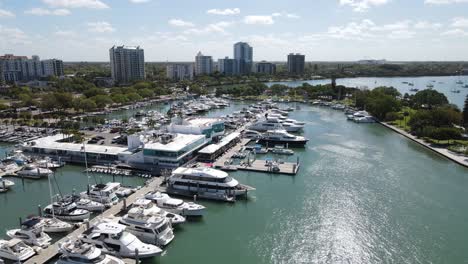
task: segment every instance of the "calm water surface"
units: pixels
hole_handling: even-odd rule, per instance
[[[230,173],[233,177],[246,184],[256,187],[256,191],[250,193],[248,200],[230,204],[201,201],[208,209],[207,214],[200,220],[190,222],[176,229],[176,238],[169,246],[162,257],[145,262],[170,264],[193,263],[372,263],[468,263],[468,206],[466,200],[468,196],[468,170],[434,154],[377,124],[361,125],[346,121],[342,112],[336,112],[330,109],[301,105],[301,109],[291,114],[292,118],[308,121],[304,133],[310,140],[306,149],[296,151],[303,165],[296,176],[273,175],[247,172]],[[23,187],[20,180],[15,179],[17,186],[8,194],[0,194],[1,230],[17,226],[18,217],[36,212],[36,204],[46,204],[48,197],[47,181],[26,181]],[[70,192],[74,189],[84,189],[87,181],[82,167],[68,166],[57,173],[57,180],[61,190]],[[124,183],[141,184],[141,178],[123,178]],[[220,110],[209,115],[225,114],[231,110]],[[243,108],[241,104],[234,104],[230,109]],[[109,176],[102,181],[110,180]]]

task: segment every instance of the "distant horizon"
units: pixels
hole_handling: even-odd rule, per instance
[[[393,63],[468,63],[468,60],[452,61],[443,61],[433,60],[419,61],[415,60],[411,61],[396,61],[386,60],[386,62]],[[364,59],[362,60],[350,60],[348,61],[344,60],[340,60],[318,61],[307,61],[306,59],[305,63],[358,63],[359,61],[370,60],[368,59]],[[195,61],[146,61],[145,59],[145,63],[192,63]],[[67,61],[63,60],[64,63],[110,63],[110,61]],[[287,61],[276,61],[272,60],[274,61],[268,61],[266,62],[275,63],[287,63]],[[261,61],[260,61],[254,60],[254,63],[263,62]],[[217,62],[217,58],[212,61]],[[55,59],[59,59],[61,58],[57,58]],[[307,59],[307,54],[306,57]]]

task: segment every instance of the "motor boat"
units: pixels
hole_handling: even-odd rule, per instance
[[[63,162],[59,162],[53,161],[49,159],[44,159],[36,162],[37,166],[37,167],[42,168],[53,170],[63,167],[65,165]]]
[[[14,182],[9,180],[4,179],[2,178],[4,177],[0,176],[0,189],[8,189],[14,186],[15,184]]]
[[[134,235],[126,231],[125,232],[126,226],[124,225],[104,220],[93,227],[84,232],[79,238],[83,242],[95,245],[97,248],[101,249],[104,253],[118,256],[126,258],[135,258],[136,254],[135,250],[138,249],[138,256],[141,258],[147,258],[157,256],[161,254],[162,250],[158,247],[154,245],[144,243],[141,241]]]
[[[258,142],[261,144],[265,145],[266,144],[274,146],[275,145],[285,145],[289,147],[304,147],[305,145],[308,141],[305,137],[293,135],[284,130],[272,130],[274,131],[269,131],[265,132]]]
[[[179,167],[172,174],[168,179],[168,192],[178,194],[186,194],[190,196],[196,195],[202,198],[229,201],[233,201],[238,196],[246,195],[249,188],[246,186],[239,184],[239,182],[231,177],[225,172],[220,170],[204,167],[193,168]]]
[[[160,208],[152,201],[147,199],[141,198],[136,200],[133,204],[134,207],[138,207],[143,209],[145,214],[146,213],[153,215],[162,215],[169,219],[172,225],[176,225],[180,224],[185,223],[186,219],[182,216],[176,213],[171,213],[164,210]]]
[[[26,221],[38,221],[36,225],[36,227],[42,227],[44,232],[47,233],[61,233],[68,232],[72,230],[73,230],[73,225],[55,218],[44,218],[36,216],[31,216],[33,217],[29,217]]]
[[[33,246],[37,246],[43,248],[50,246],[51,238],[44,232],[42,227],[35,227],[41,221],[38,219],[34,219],[32,220],[23,222],[20,229],[12,229],[7,231],[6,233],[10,238],[15,239],[19,239],[29,245]]]
[[[56,264],[81,264],[85,263],[102,264],[124,264],[124,261],[116,257],[104,254],[102,251],[93,245],[84,243],[79,240],[73,241],[69,240],[59,244],[59,252],[62,254]]]
[[[27,178],[38,179],[52,175],[53,172],[51,170],[43,168],[41,168],[31,165],[26,165],[25,167],[16,173],[18,176]]]
[[[172,198],[167,194],[156,191],[150,192],[145,195],[145,198],[154,202],[160,208],[166,211],[178,214],[184,216],[202,216],[205,212],[205,206],[191,202],[186,202],[180,199],[176,199]]]
[[[374,123],[375,121],[375,119],[366,111],[358,111],[351,115],[348,115],[347,118],[349,120],[354,121],[358,123]]]
[[[107,208],[118,203],[118,198],[115,192],[121,187],[121,183],[115,183],[110,182],[112,183],[102,184],[93,185],[87,190],[89,191],[83,192],[81,193],[81,197],[90,199],[90,200],[104,204]]]
[[[74,195],[68,195],[63,197],[62,200],[66,201],[70,201],[75,203],[77,208],[79,209],[83,209],[92,212],[101,212],[105,210],[105,206],[101,203],[76,195],[72,194]]]
[[[46,217],[53,217],[57,218],[61,220],[70,221],[82,221],[90,218],[91,214],[90,211],[82,209],[78,209],[76,203],[69,201],[58,201],[51,204],[46,207],[43,212]]]
[[[137,189],[126,187],[120,186],[115,192],[115,194],[119,197],[127,197],[134,193],[136,190]]]
[[[8,241],[6,240],[0,240],[0,258],[1,258],[9,260],[16,262],[23,262],[31,257],[36,254],[36,253],[33,248],[25,244],[22,240],[18,239],[15,238]]]
[[[287,131],[288,132],[298,132],[302,130],[303,129],[303,125],[298,125],[293,123],[285,122],[281,122],[278,118],[274,118],[266,117],[268,118],[261,119],[254,123],[249,127],[249,130],[252,130],[262,132],[273,130],[278,130],[283,129]]]
[[[169,219],[162,215],[154,215],[150,213],[146,212],[141,208],[136,207],[130,209],[127,214],[122,217],[119,221],[119,223],[126,226],[126,230],[133,234],[137,237],[142,241],[146,243],[154,244],[160,246],[166,246],[174,239],[174,235],[172,227]]]

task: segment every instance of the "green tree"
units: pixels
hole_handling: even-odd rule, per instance
[[[428,108],[432,108],[436,106],[439,106],[448,104],[448,100],[446,96],[442,93],[438,92],[435,90],[426,89],[418,92],[413,96],[413,102],[416,106],[420,107],[424,105],[428,107]]]
[[[468,94],[465,99],[463,111],[463,122],[464,126],[468,128]]]

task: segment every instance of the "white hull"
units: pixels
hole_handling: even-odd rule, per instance
[[[69,221],[73,222],[82,221],[90,218],[91,214],[92,213],[88,212],[87,213],[75,215],[55,215],[55,218],[65,221]],[[51,214],[45,214],[45,216],[49,217],[53,217],[53,215]]]

